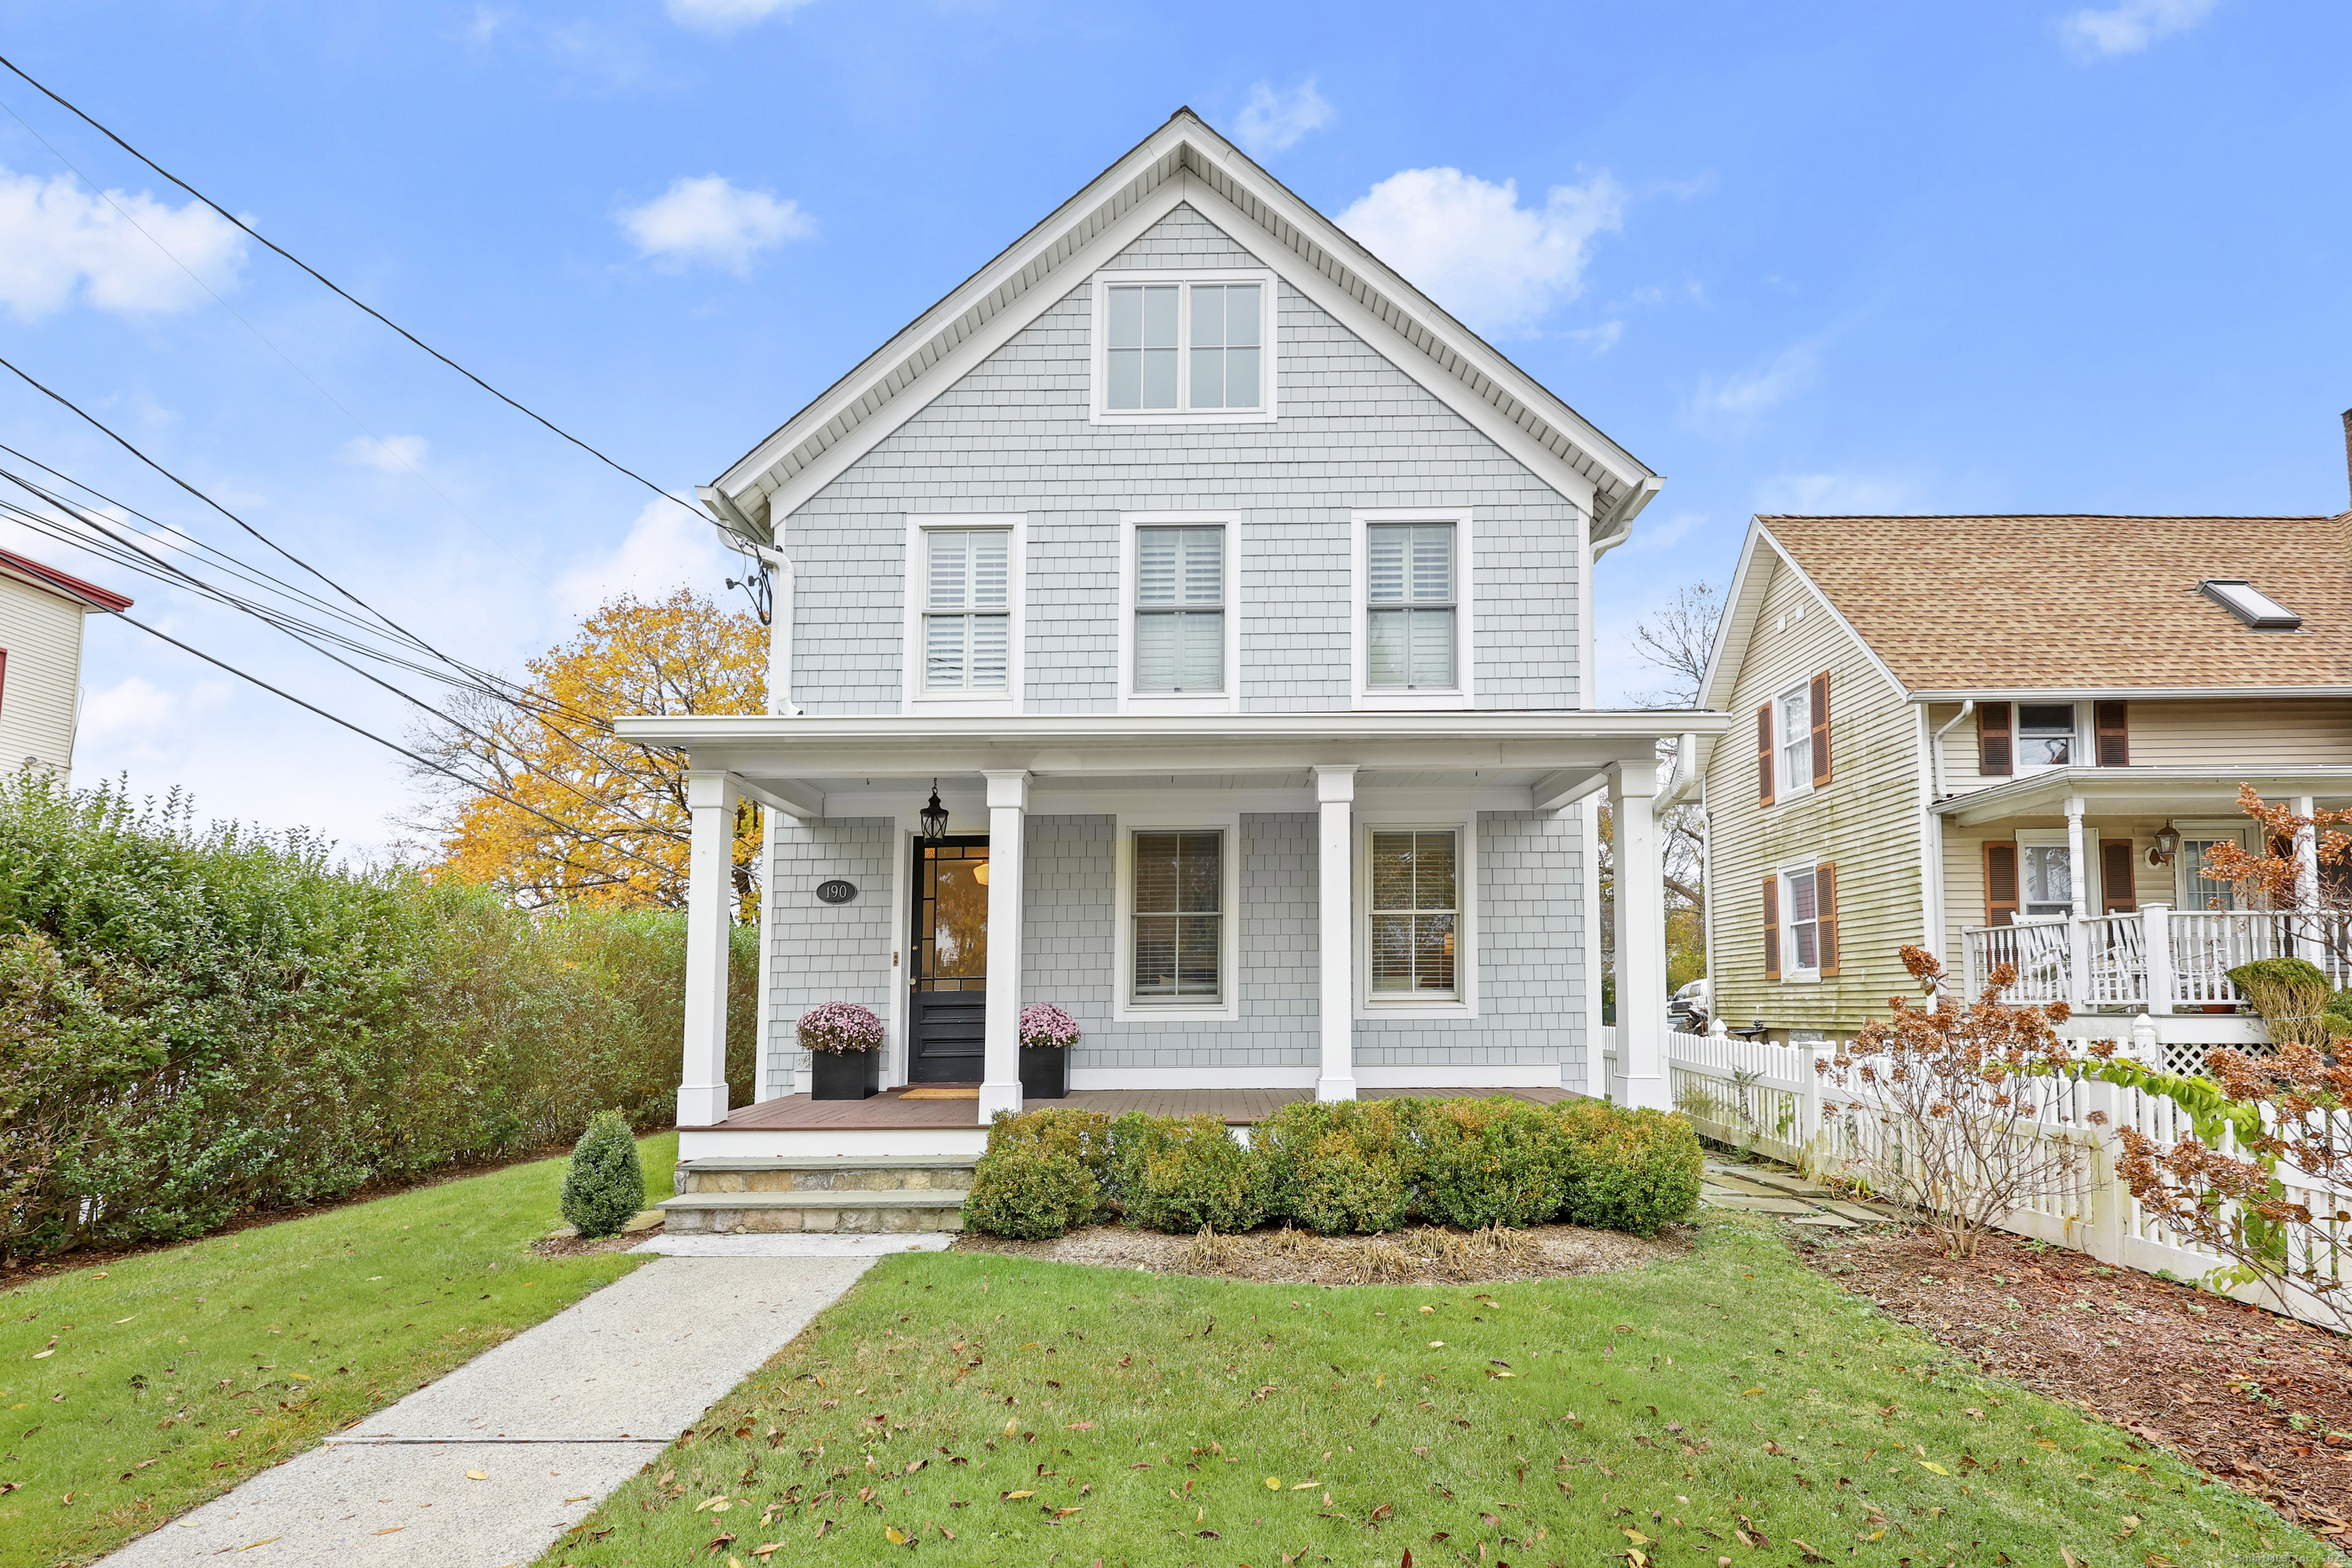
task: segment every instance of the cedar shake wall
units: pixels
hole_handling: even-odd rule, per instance
[[[1886,997],[1913,988],[1897,955],[1902,945],[1921,941],[1925,910],[1920,853],[1921,782],[1914,707],[1901,697],[1797,574],[1777,560],[1730,699],[1735,726],[1710,759],[1706,791],[1710,824],[1711,972],[1717,1014],[1741,1026],[1761,1016],[1780,1039],[1793,1028],[1844,1037],[1885,1012]],[[1836,866],[1839,973],[1813,983],[1764,979],[1762,882],[1782,866],[1811,858]],[[1756,710],[1824,669],[1831,674],[1832,781],[1826,787],[1798,796],[1780,790],[1775,805],[1759,806]],[[1780,631],[1775,623],[1801,605],[1805,616]]]

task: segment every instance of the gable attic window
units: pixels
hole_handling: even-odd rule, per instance
[[[1120,270],[1097,275],[1094,315],[1096,350],[1095,423],[1267,419],[1273,416],[1275,348],[1271,309],[1275,294],[1271,273],[1235,271],[1199,275]]]
[[[2241,579],[2206,579],[2200,583],[2199,592],[2224,608],[2251,629],[2267,631],[2293,631],[2301,628],[2302,618]]]

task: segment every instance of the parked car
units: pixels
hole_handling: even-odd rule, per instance
[[[1709,1021],[1711,995],[1709,980],[1703,978],[1689,982],[1674,993],[1670,998],[1667,1011],[1671,1027],[1691,1033],[1705,1033]]]

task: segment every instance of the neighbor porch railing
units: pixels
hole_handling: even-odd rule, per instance
[[[2345,916],[2227,910],[2182,911],[2156,903],[2133,913],[2076,919],[2025,920],[2013,924],[1964,930],[1964,984],[1970,998],[1980,993],[1999,965],[2013,965],[2017,979],[2007,999],[2019,1004],[2066,1003],[2079,1011],[2115,1010],[2170,1013],[2180,1009],[2239,1005],[2242,1001],[2227,971],[2256,959],[2299,956],[2317,964],[2336,989],[2352,984],[2352,937]]]

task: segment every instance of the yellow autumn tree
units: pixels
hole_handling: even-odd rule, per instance
[[[573,638],[530,661],[517,701],[467,691],[416,737],[420,752],[480,786],[462,786],[444,774],[421,773],[436,804],[426,827],[441,839],[439,874],[499,887],[526,906],[683,907],[688,881],[689,826],[683,752],[622,741],[612,731],[622,716],[762,712],[765,636],[753,616],[727,613],[688,588],[652,604],[624,595],[589,615]],[[736,812],[733,879],[738,909],[754,910],[760,824],[757,809],[745,802]]]

